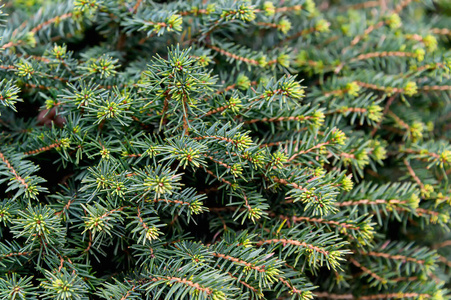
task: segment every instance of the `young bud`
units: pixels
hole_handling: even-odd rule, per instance
[[[445,165],[450,165],[451,163],[451,151],[449,150],[445,150],[439,154],[440,167],[441,166]]]
[[[411,138],[413,142],[415,142],[423,138],[423,133],[425,128],[424,123],[417,121],[415,121],[410,127],[409,133],[409,137]]]
[[[386,19],[386,23],[391,29],[395,29],[399,28],[402,24],[401,19],[398,14],[394,13],[393,13]]]
[[[312,0],[306,0],[304,3],[303,8],[308,12],[311,14],[314,14],[316,10],[316,5],[314,1]]]
[[[422,62],[424,60],[425,54],[425,50],[422,48],[417,48],[414,53],[415,53],[415,56],[419,62]]]
[[[290,64],[290,56],[287,54],[281,53],[283,54],[279,54],[277,58],[277,63],[283,67],[288,68],[289,68]]]
[[[428,35],[423,38],[423,42],[426,48],[429,52],[432,52],[436,50],[438,45],[437,39],[432,35]]]
[[[275,14],[275,8],[274,4],[270,1],[265,1],[263,5],[263,10],[265,11],[265,15],[267,16],[271,16]]]
[[[421,190],[421,197],[424,198],[430,198],[431,194],[435,191],[434,190],[433,186],[429,184],[425,184]]]
[[[321,111],[315,111],[313,115],[311,116],[313,117],[312,121],[314,126],[316,127],[320,127],[324,124],[325,118],[325,114]]]
[[[419,207],[420,199],[417,193],[413,193],[409,199],[408,200],[408,204],[410,208],[414,210],[418,208]]]
[[[288,19],[284,18],[282,18],[277,25],[277,29],[284,34],[287,34],[288,32],[291,28],[291,23]]]
[[[26,45],[30,47],[36,47],[37,42],[35,36],[34,32],[27,32],[23,40]]]
[[[368,108],[368,118],[372,121],[376,122],[380,122],[383,116],[382,112],[383,110],[383,108],[378,105],[374,104],[371,104]]]
[[[241,90],[247,90],[251,86],[251,82],[249,78],[245,75],[243,74],[239,74],[237,78],[236,83],[237,88]]]
[[[352,174],[349,175],[344,177],[341,182],[341,186],[344,191],[351,191],[353,188],[354,184],[351,178],[352,178]]]
[[[284,152],[278,151],[274,153],[273,153],[271,158],[272,162],[273,165],[277,168],[281,169],[283,168],[283,164],[287,162],[288,158],[287,156]]]
[[[329,31],[330,23],[324,19],[319,19],[315,25],[315,30],[321,33]]]
[[[295,61],[296,65],[301,66],[305,64],[307,62],[308,58],[308,53],[304,50],[300,50],[296,56],[296,57]]]
[[[75,11],[82,12],[90,14],[93,14],[99,7],[102,3],[102,1],[100,0],[74,0],[73,6]]]
[[[241,100],[238,98],[231,97],[228,102],[228,110],[235,114],[238,114],[240,110],[243,106]]]
[[[16,66],[18,71],[18,75],[27,79],[29,79],[31,78],[33,73],[34,73],[34,69],[32,65],[28,62],[26,61],[25,61],[18,63]]]
[[[332,141],[340,145],[344,145],[346,140],[347,139],[345,134],[339,129],[334,129],[331,135],[331,137]]]
[[[411,81],[408,81],[404,87],[404,93],[408,96],[412,96],[417,94],[418,92],[418,88],[416,83]]]
[[[178,32],[182,30],[182,26],[181,26],[183,21],[181,16],[176,14],[173,15],[167,19],[166,23],[168,24],[167,31],[168,29],[168,32],[172,31],[176,31]]]
[[[357,82],[354,81],[347,84],[345,90],[346,88],[347,94],[348,94],[354,97],[356,97],[360,94],[357,93],[360,91],[360,87],[357,83]]]
[[[370,147],[372,148],[371,155],[377,160],[381,161],[387,158],[387,151],[386,149],[380,141],[376,140],[372,140],[370,143]]]
[[[257,60],[257,61],[260,67],[264,68],[265,67],[266,67],[268,62],[267,61],[267,57],[264,55],[260,56]]]
[[[61,46],[57,45],[54,45],[54,46],[50,52],[50,55],[53,56],[57,59],[62,59],[66,58],[67,50],[67,49],[66,45]]]
[[[233,164],[230,168],[230,171],[233,176],[236,177],[240,177],[238,176],[242,175],[243,168],[241,163],[237,163]]]
[[[159,230],[155,226],[151,226],[153,227],[148,228],[145,235],[146,239],[150,241],[156,240],[160,234]]]

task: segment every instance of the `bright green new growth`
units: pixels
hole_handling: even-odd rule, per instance
[[[0,299],[315,299],[448,299],[451,260],[449,221],[451,199],[450,92],[451,88],[449,43],[451,19],[446,2],[413,1],[319,2],[308,0],[263,1],[203,0],[155,2],[143,0],[20,0],[1,7],[0,75]]]

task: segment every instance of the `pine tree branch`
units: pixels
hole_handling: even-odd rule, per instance
[[[51,149],[56,148],[60,146],[61,146],[61,142],[58,141],[58,142],[33,150],[25,152],[24,155],[32,155],[40,153],[51,150]]]
[[[374,278],[380,282],[384,283],[388,280],[386,280],[375,273],[371,271],[371,270],[366,267],[361,265],[360,263],[353,258],[352,257],[348,260],[353,264],[359,268],[365,273],[369,275]]]
[[[451,35],[451,30],[450,30],[446,28],[432,28],[430,31],[435,34],[446,35]]]
[[[391,106],[395,100],[396,99],[396,95],[394,95],[390,97],[387,102],[382,113],[382,116],[380,120],[371,132],[371,136],[373,136],[375,135],[377,131],[384,119],[384,117],[388,112]]]
[[[425,262],[425,260],[417,259],[415,258],[402,255],[392,255],[388,253],[378,252],[373,251],[367,252],[362,252],[364,251],[360,252],[359,253],[359,254],[367,256],[382,257],[388,259],[406,261],[408,261],[420,264],[424,264]]]
[[[132,9],[132,12],[135,13],[136,13],[138,9],[142,2],[142,0],[136,0],[136,2]]]
[[[342,68],[348,63],[352,63],[373,58],[397,57],[413,57],[413,58],[417,57],[417,54],[409,52],[397,51],[383,51],[381,52],[374,52],[362,54],[349,60],[348,62],[343,62],[338,65],[334,71],[335,73],[339,73]]]
[[[320,247],[314,246],[314,245],[299,241],[295,240],[287,239],[269,239],[265,240],[262,240],[256,243],[257,246],[261,246],[265,244],[280,243],[284,245],[289,244],[306,248],[310,249],[323,254],[327,256],[329,255],[329,252]]]
[[[338,300],[350,300],[354,299],[367,300],[388,299],[395,298],[395,299],[402,298],[415,298],[420,297],[427,298],[431,298],[431,294],[409,293],[391,293],[383,294],[365,295],[357,297],[351,294],[330,294],[326,292],[315,292],[316,297]]]
[[[291,221],[294,223],[301,221],[305,221],[311,223],[318,223],[332,225],[338,227],[354,230],[360,230],[360,227],[356,226],[352,224],[330,220],[319,218],[304,217],[300,216],[301,217],[291,216],[279,215],[273,212],[268,215],[271,217],[278,217],[281,219]]]
[[[292,121],[300,121],[298,122],[314,119],[314,117],[308,116],[297,116],[285,117],[281,116],[283,117],[279,117],[267,118],[257,119],[245,120],[244,123],[247,124],[251,124],[259,122],[273,122]]]
[[[163,281],[167,282],[171,282],[172,281],[181,283],[188,286],[192,287],[201,292],[205,292],[207,295],[211,295],[213,292],[213,290],[207,287],[204,287],[192,281],[188,280],[185,278],[181,278],[172,276],[162,277],[157,276],[153,276],[146,279],[146,280],[154,282]]]
[[[420,187],[422,189],[424,189],[424,185],[419,178],[415,173],[408,160],[406,159],[403,160],[404,164],[407,168],[409,173],[411,176]]]
[[[207,173],[219,181],[225,183],[230,186],[233,186],[233,184],[229,181],[221,177],[216,176],[213,172],[202,166],[202,169]]]
[[[42,23],[37,25],[31,29],[30,28],[30,32],[35,33],[39,31],[43,28],[54,23],[58,23],[65,19],[70,18],[74,15],[71,13],[66,13],[59,16],[54,17]]]
[[[451,261],[448,260],[448,259],[441,255],[438,255],[438,260],[443,263],[447,265],[447,266],[451,268]]]
[[[251,290],[257,295],[261,297],[263,296],[263,292],[255,287],[252,286],[244,281],[243,281],[237,277],[235,277],[232,273],[228,272],[228,275],[233,278],[235,279],[241,284],[250,290]]]
[[[29,187],[28,183],[25,180],[25,179],[20,176],[15,169],[10,163],[1,151],[0,154],[0,158],[2,161],[6,166],[6,167],[18,182],[26,189],[30,188]]]
[[[446,241],[440,243],[434,244],[432,246],[433,249],[437,249],[445,247],[451,246],[451,240],[448,240]]]
[[[205,44],[206,47],[215,51],[227,57],[231,58],[235,60],[244,62],[251,65],[258,66],[260,65],[258,61],[254,59],[245,58],[227,51],[216,46],[208,44]]]
[[[340,202],[335,203],[335,205],[340,207],[351,206],[365,205],[382,204],[392,205],[393,204],[407,204],[408,202],[407,200],[389,199],[391,200],[381,199],[372,200],[368,199],[362,199],[360,200],[355,200]]]
[[[304,293],[303,291],[297,289],[286,280],[282,277],[278,277],[279,281],[283,283],[289,289],[291,293],[301,295],[305,294]]]
[[[225,255],[221,253],[212,252],[211,254],[215,257],[222,258],[229,261],[236,263],[241,264],[247,267],[248,268],[255,270],[261,273],[265,273],[267,272],[264,267],[259,267],[238,258],[230,256],[231,255]]]

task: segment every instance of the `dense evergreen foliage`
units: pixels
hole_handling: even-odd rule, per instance
[[[449,226],[451,157],[450,51],[451,23],[447,1],[366,1],[260,0],[186,1],[112,0],[22,0],[5,2],[1,9],[0,79],[0,299],[311,299],[315,298],[371,300],[398,298],[448,300],[451,259]]]

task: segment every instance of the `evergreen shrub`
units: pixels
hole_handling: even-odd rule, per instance
[[[451,239],[448,229],[451,198],[449,179],[451,173],[450,36],[449,3],[411,0],[375,1],[252,0],[190,1],[112,0],[5,1],[1,9],[0,99],[0,299],[315,299],[449,299]]]

